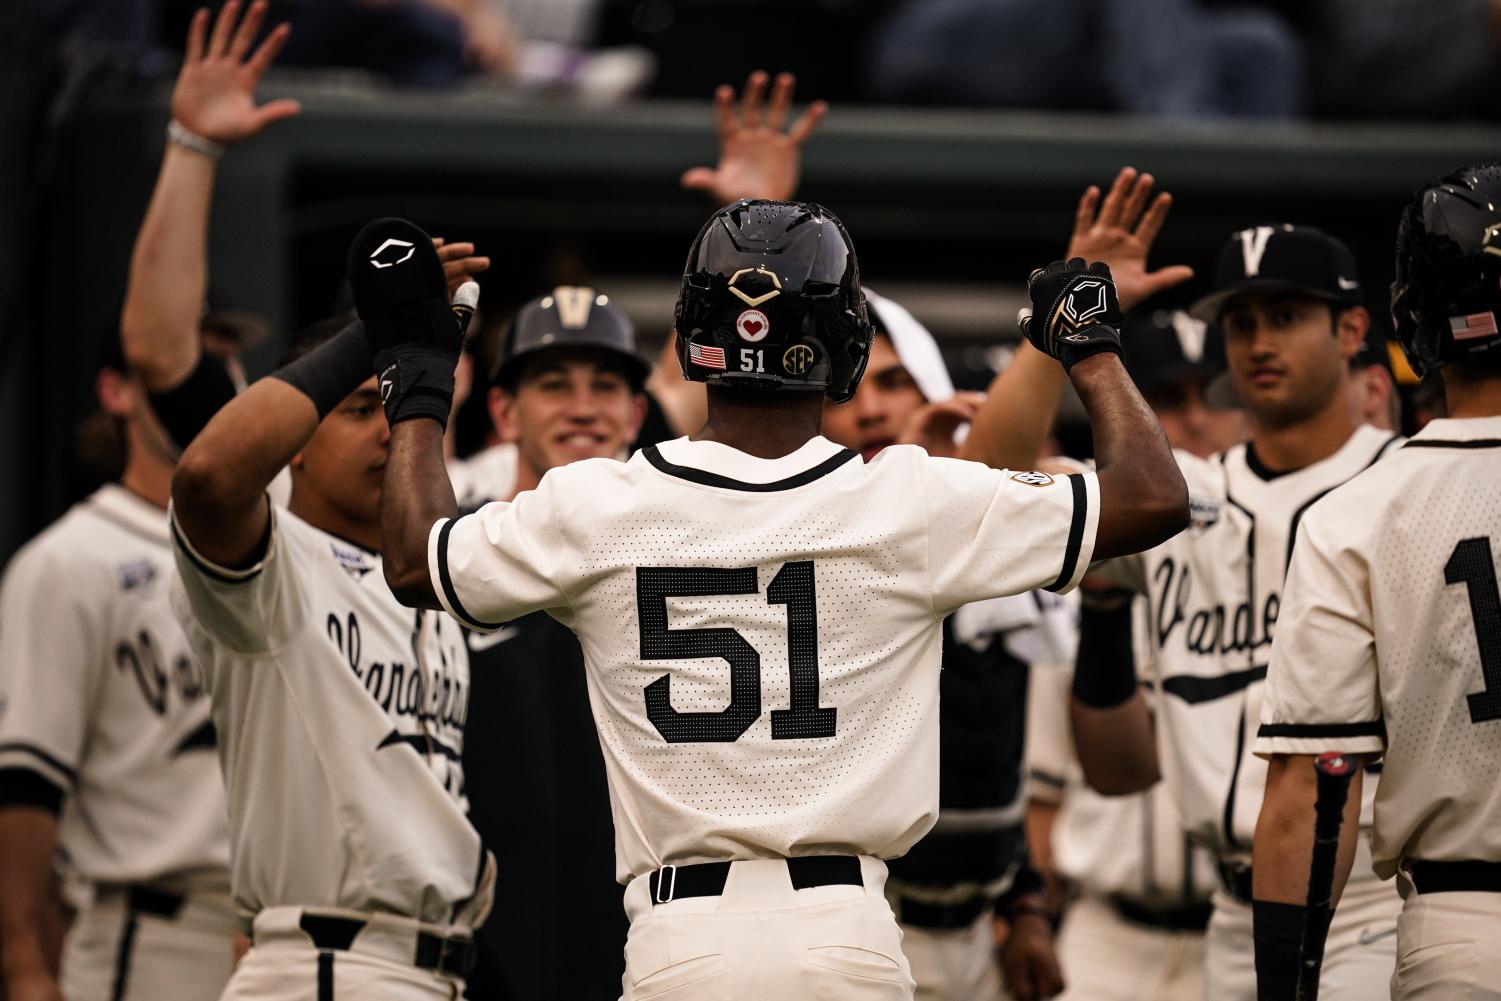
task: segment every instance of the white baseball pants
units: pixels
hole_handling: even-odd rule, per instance
[[[648,877],[638,877],[627,887],[624,904],[631,922],[626,948],[622,1001],[913,1001],[914,983],[902,948],[901,933],[884,895],[885,864],[873,858],[861,857],[862,886],[832,885],[793,889],[785,861],[761,860],[733,862],[722,895],[680,898],[654,905]]]
[[[1501,894],[1486,892],[1449,892],[1421,894],[1409,893],[1398,922],[1398,965],[1391,979],[1391,997],[1397,1001],[1450,1001],[1461,998],[1471,1001],[1501,1001]]]
[[[1068,906],[1057,944],[1066,989],[1057,1001],[1201,1001],[1205,995],[1205,936],[1202,932],[1157,930],[1124,920],[1108,902],[1087,894]]]
[[[229,894],[188,894],[175,914],[170,916],[132,908],[124,892],[103,893],[76,916],[65,941],[61,965],[60,985],[63,996],[72,1001],[212,1001],[220,995],[231,973],[236,922]]]

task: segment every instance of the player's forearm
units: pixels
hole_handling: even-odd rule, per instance
[[[0,973],[7,983],[28,977],[57,976],[62,917],[53,891],[52,862],[57,840],[57,819],[50,811],[31,807],[0,807]]]
[[[1070,699],[1070,722],[1074,743],[1086,782],[1098,793],[1109,796],[1131,794],[1150,788],[1160,777],[1154,721],[1144,698],[1138,693],[1122,704],[1104,709],[1091,707],[1082,703],[1075,697]]]
[[[1255,831],[1253,863],[1254,899],[1302,906],[1307,903],[1314,838],[1317,796],[1317,774],[1312,755],[1279,755],[1270,761],[1264,798]],[[1361,775],[1358,768],[1352,778],[1340,826],[1340,842],[1335,864],[1333,898],[1338,900],[1352,867],[1358,833],[1361,799]]]
[[[382,493],[381,518],[383,569],[388,583],[397,599],[410,607],[441,608],[432,583],[428,560],[428,542],[432,527],[437,521],[457,515],[457,506],[442,456],[443,428],[434,420],[421,418],[402,421],[393,428]]]
[[[1035,467],[1056,416],[1066,377],[1060,365],[1023,340],[1010,365],[993,380],[960,451],[960,457],[983,463],[993,468],[1030,469]]]
[[[1119,355],[1101,352],[1076,363],[1069,373],[1089,415],[1094,440],[1100,495],[1100,511],[1093,559],[1101,559],[1144,551],[1174,536],[1189,523],[1187,487],[1159,423],[1127,375]]]
[[[312,401],[298,389],[272,376],[255,383],[220,410],[184,452],[173,473],[172,496],[176,518],[189,540],[207,559],[225,566],[242,566],[255,554],[264,536],[269,513],[264,493],[273,479],[307,443],[319,424],[319,415]]]
[[[135,244],[121,323],[121,338],[125,357],[150,391],[159,392],[175,386],[191,372],[199,357],[198,323],[206,289],[208,226],[216,165],[211,157],[168,142],[155,189]]]

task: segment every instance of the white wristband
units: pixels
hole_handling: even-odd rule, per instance
[[[188,129],[175,119],[168,123],[166,134],[168,141],[216,160],[223,156],[226,146],[198,134]]]

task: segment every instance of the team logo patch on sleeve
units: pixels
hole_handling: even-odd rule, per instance
[[[738,316],[736,323],[737,332],[741,339],[753,343],[763,340],[769,334],[769,321],[764,313],[756,309],[747,309]]]
[[[1216,523],[1220,517],[1220,504],[1213,501],[1197,498],[1190,496],[1190,527],[1194,529],[1205,529]]]
[[[1040,487],[1051,485],[1055,479],[1049,474],[1038,471],[1015,472],[1011,477],[1013,481],[1027,485]]]

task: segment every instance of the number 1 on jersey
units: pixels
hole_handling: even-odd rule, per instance
[[[761,656],[737,630],[726,628],[668,629],[667,596],[710,596],[755,594],[758,588],[756,567],[729,570],[695,567],[663,568],[637,568],[637,602],[641,657],[645,661],[720,657],[731,666],[731,701],[720,712],[679,712],[670,705],[670,675],[663,675],[645,687],[647,718],[667,742],[735,742],[761,715]],[[822,738],[835,736],[837,708],[820,708],[814,562],[796,561],[782,565],[767,589],[767,603],[787,606],[790,692],[791,708],[772,710],[772,739]]]
[[[1482,691],[1466,695],[1472,723],[1501,720],[1501,599],[1489,536],[1462,540],[1457,544],[1445,566],[1445,582],[1450,585],[1464,583],[1467,588],[1471,614],[1479,648],[1484,686]]]

